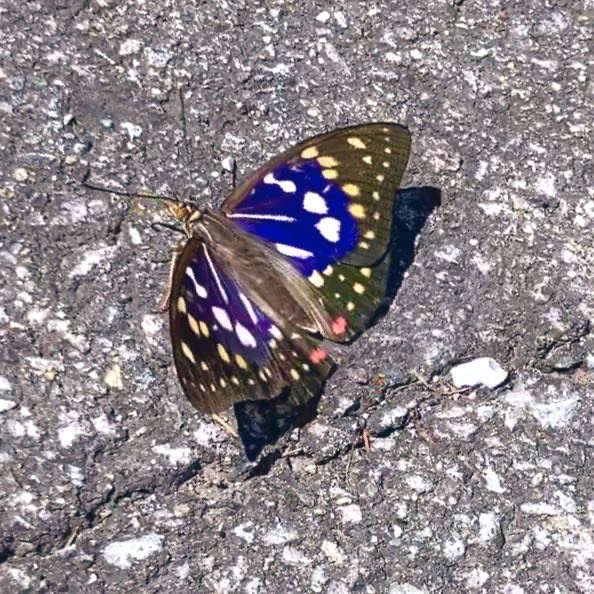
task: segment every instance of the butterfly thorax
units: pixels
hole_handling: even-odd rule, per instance
[[[247,297],[251,300],[272,320],[281,325],[287,321],[296,326],[311,332],[318,332],[327,336],[332,335],[333,313],[328,313],[329,305],[315,287],[284,257],[280,254],[267,242],[244,232],[223,211],[207,208],[192,210],[184,224],[188,235],[202,243],[203,249],[215,259],[231,277],[236,278],[242,286]]]

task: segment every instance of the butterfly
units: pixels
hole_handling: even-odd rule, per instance
[[[408,128],[390,123],[372,123],[335,130],[303,141],[268,162],[236,187],[219,209],[170,201],[167,209],[182,223],[188,239],[174,258],[167,302],[173,355],[177,374],[185,395],[199,411],[213,414],[245,401],[274,399],[284,391],[292,403],[304,403],[320,391],[334,365],[324,341],[348,342],[365,328],[385,297],[390,255],[389,248],[395,197],[408,161],[411,140]]]

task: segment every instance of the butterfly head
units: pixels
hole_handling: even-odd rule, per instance
[[[159,212],[165,212],[186,228],[190,227],[202,218],[203,210],[193,203],[173,199],[161,196],[156,196],[143,193],[137,193],[134,202],[134,210],[139,214],[144,214],[150,211],[150,204],[156,205]]]
[[[164,206],[168,213],[182,224],[187,224],[191,219],[194,220],[196,216],[199,218],[203,213],[191,203],[179,202],[171,200],[168,200],[164,202]]]

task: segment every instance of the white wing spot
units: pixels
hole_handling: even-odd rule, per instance
[[[269,332],[271,336],[272,336],[278,340],[282,339],[282,334],[278,327],[274,325],[271,325]]]
[[[255,348],[257,345],[256,341],[252,333],[244,326],[238,322],[235,327],[236,333],[242,345],[249,347]]]
[[[274,177],[273,173],[269,173],[263,179],[264,183],[269,184],[278,185],[284,192],[291,193],[295,193],[297,189],[295,183],[289,180],[278,180]]]
[[[339,220],[335,218],[331,217],[323,217],[315,226],[319,231],[322,236],[327,240],[333,243],[337,243],[340,238],[340,232],[341,224]]]
[[[305,259],[313,256],[313,253],[296,247],[284,244],[278,243],[275,246],[278,252],[284,255],[291,257],[297,257],[295,258]]]
[[[309,280],[315,287],[320,288],[324,285],[324,279],[319,273],[319,272],[314,270],[312,274],[309,276]]]
[[[303,206],[306,211],[316,214],[326,214],[328,211],[328,207],[324,198],[317,193],[308,191],[304,194]]]
[[[295,222],[295,218],[288,216],[284,215],[262,214],[235,213],[231,213],[226,216],[233,219],[236,218],[242,219],[263,220],[269,220],[281,222]]]
[[[192,281],[194,285],[195,289],[197,295],[202,298],[206,298],[208,294],[206,288],[198,283],[195,277],[195,275],[193,270],[189,265],[186,270],[186,274]]]
[[[240,292],[239,296],[249,316],[253,323],[256,324],[258,323],[258,319],[255,311],[251,303],[244,294]]]
[[[216,319],[223,328],[229,331],[233,331],[233,326],[229,316],[227,312],[223,309],[213,305],[212,310],[213,314]]]
[[[225,303],[229,303],[229,299],[220,279],[213,262],[207,249],[205,245],[203,245],[204,253],[214,278],[217,286]]]

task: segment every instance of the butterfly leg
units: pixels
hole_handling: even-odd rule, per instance
[[[174,249],[171,260],[167,283],[164,292],[160,301],[159,310],[160,313],[165,313],[169,308],[172,289],[173,277],[175,269],[185,242],[185,241],[180,241]]]
[[[234,438],[239,438],[237,431],[221,416],[215,413],[211,415],[212,419],[216,423],[227,433]]]

